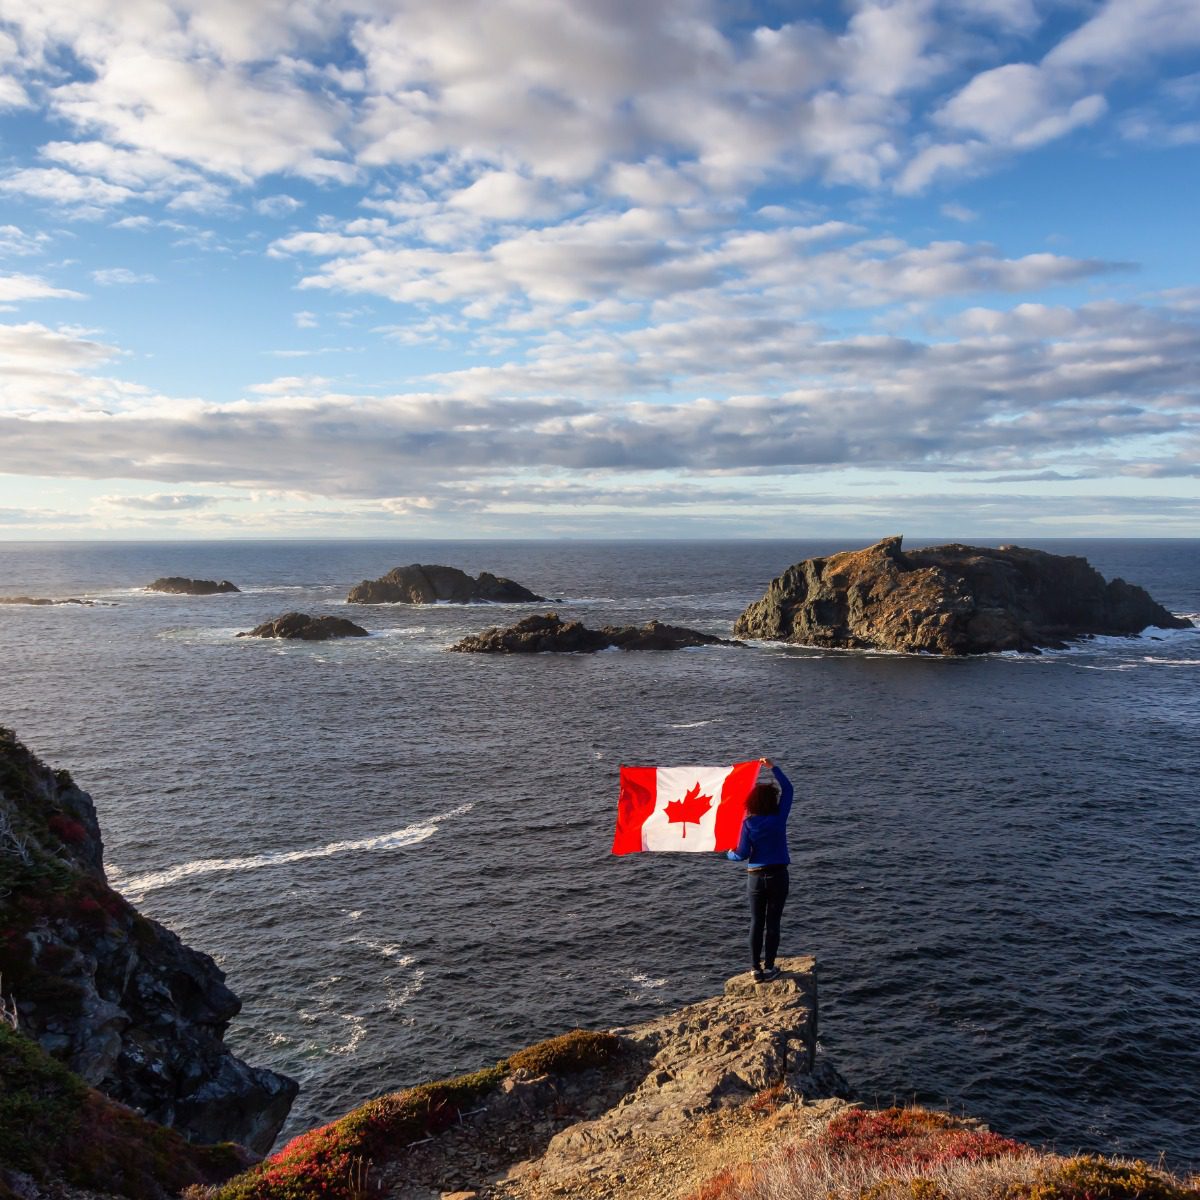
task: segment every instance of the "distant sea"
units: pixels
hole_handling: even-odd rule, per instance
[[[113,607],[0,608],[0,719],[54,766],[68,768],[97,801],[114,886],[220,963],[245,1005],[228,1038],[241,1057],[297,1077],[304,1087],[285,1132],[295,1134],[385,1090],[480,1067],[529,1042],[578,1026],[605,1029],[715,994],[746,963],[743,873],[715,856],[609,856],[619,764],[720,764],[768,754],[795,780],[792,889],[784,920],[784,953],[815,953],[821,965],[821,1047],[865,1101],[945,1104],[1035,1144],[1165,1158],[1176,1169],[1200,1168],[1200,631],[1098,639],[1061,652],[956,660],[782,647],[507,658],[446,653],[457,638],[532,610],[518,606],[344,607],[350,585],[414,561],[512,576],[591,625],[661,619],[719,633],[788,565],[846,542],[286,542],[179,544],[0,543],[0,594],[95,597]],[[1023,542],[1085,557],[1103,573],[1141,584],[1174,613],[1200,614],[1200,540]],[[328,645],[236,640],[234,633],[292,609],[354,616],[373,636]],[[169,574],[232,579],[244,592],[197,599],[144,593],[143,584]]]

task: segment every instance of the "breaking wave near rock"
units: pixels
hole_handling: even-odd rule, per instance
[[[467,803],[422,822],[383,834],[361,839],[335,842],[323,846],[240,857],[200,859],[140,875],[126,876],[118,867],[110,867],[108,873],[111,884],[129,898],[140,899],[150,892],[198,876],[222,872],[241,872],[348,853],[398,849],[423,842],[436,833],[443,822],[465,814],[474,806]]]

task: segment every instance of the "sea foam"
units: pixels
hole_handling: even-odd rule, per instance
[[[220,872],[239,872],[352,852],[361,852],[402,848],[423,842],[436,833],[442,822],[464,814],[474,806],[470,802],[422,822],[383,834],[361,839],[335,842],[323,846],[240,857],[195,860],[141,875],[127,876],[117,867],[109,867],[110,884],[128,898],[139,899],[149,891],[169,886],[193,877]]]

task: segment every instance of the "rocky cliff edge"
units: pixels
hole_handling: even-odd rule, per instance
[[[19,1028],[90,1085],[198,1142],[236,1141],[262,1153],[270,1148],[299,1088],[294,1081],[268,1070],[252,1068],[229,1053],[221,1038],[241,1005],[211,957],[185,946],[174,933],[139,913],[106,883],[102,844],[94,804],[65,771],[52,771],[5,729],[0,729],[0,986],[5,1004],[16,1011]]]

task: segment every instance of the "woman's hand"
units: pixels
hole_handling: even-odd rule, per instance
[[[773,763],[769,758],[765,757],[760,757],[759,761],[760,765],[767,767],[769,769],[773,769]]]

